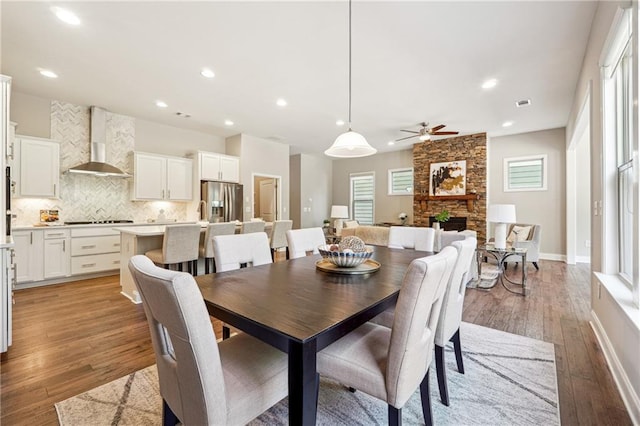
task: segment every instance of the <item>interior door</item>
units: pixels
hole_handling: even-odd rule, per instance
[[[260,181],[260,217],[266,222],[274,222],[276,215],[276,193],[277,187],[275,179],[265,179]]]

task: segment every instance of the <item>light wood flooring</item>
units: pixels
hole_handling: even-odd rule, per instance
[[[3,357],[0,366],[0,425],[57,425],[54,403],[91,389],[154,363],[154,357],[143,309],[120,295],[118,275],[71,283],[18,291],[14,308],[13,345]],[[570,266],[560,262],[542,261],[540,272],[529,266],[530,293],[526,298],[509,293],[499,286],[489,290],[468,289],[463,316],[465,321],[550,342],[555,345],[561,420],[563,425],[632,425],[589,323],[589,265]],[[219,320],[212,320],[217,337],[221,336]],[[433,398],[433,404],[439,403],[439,398]]]

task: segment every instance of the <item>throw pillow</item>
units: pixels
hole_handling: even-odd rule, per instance
[[[532,228],[532,226],[522,226],[514,225],[508,237],[507,238],[507,242],[513,244],[511,243],[517,242],[524,241],[529,239],[529,235]]]

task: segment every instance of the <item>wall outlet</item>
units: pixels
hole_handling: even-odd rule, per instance
[[[585,240],[585,242],[584,243],[586,248],[590,248],[591,246],[591,241],[589,240]]]

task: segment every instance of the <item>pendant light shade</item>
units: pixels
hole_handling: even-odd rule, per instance
[[[338,136],[331,147],[325,151],[325,155],[340,158],[351,158],[368,156],[374,154],[378,151],[368,144],[365,138],[359,133],[352,131],[351,126],[351,39],[351,0],[349,0],[349,90],[348,94],[349,104],[348,108],[349,112],[349,130]]]
[[[338,136],[331,147],[325,151],[326,155],[334,157],[343,158],[361,157],[375,154],[377,150],[369,145],[364,137],[360,134],[351,130],[350,130]]]

